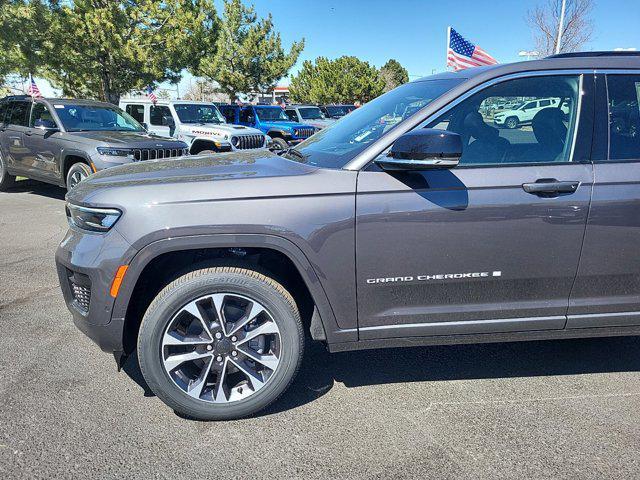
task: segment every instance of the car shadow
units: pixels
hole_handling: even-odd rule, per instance
[[[614,337],[604,338],[440,346],[381,349],[330,354],[321,343],[308,344],[300,371],[289,389],[275,402],[263,411],[258,413],[257,417],[275,414],[296,408],[312,402],[329,392],[336,382],[344,384],[348,388],[385,384],[420,382],[444,382],[452,380],[474,380],[525,377],[553,376],[640,371],[640,337]],[[143,390],[145,396],[153,396],[140,371],[137,360],[134,355],[126,361],[123,369]]]
[[[11,188],[7,190],[7,194],[16,193],[26,193],[48,197],[53,199],[64,200],[65,198],[66,190],[58,186],[28,179],[26,180],[20,180]]]

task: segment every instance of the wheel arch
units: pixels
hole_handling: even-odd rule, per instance
[[[71,166],[76,163],[81,162],[86,164],[90,166],[93,171],[95,172],[94,168],[91,161],[86,154],[78,151],[67,151],[63,153],[60,171],[62,176],[62,182],[65,182],[67,174]]]
[[[314,339],[332,342],[357,341],[356,330],[340,331],[333,311],[316,272],[304,254],[295,244],[281,237],[265,235],[238,235],[222,234],[169,238],[151,243],[139,251],[130,263],[124,281],[113,306],[112,318],[124,319],[123,344],[125,351],[132,351],[136,341],[139,324],[150,301],[164,285],[188,271],[218,265],[253,266],[284,284],[299,304],[301,312]],[[255,255],[261,256],[260,261],[255,262]]]
[[[190,154],[196,154],[204,150],[212,150],[217,151],[218,147],[215,145],[214,140],[207,138],[198,138],[193,139],[189,148]]]

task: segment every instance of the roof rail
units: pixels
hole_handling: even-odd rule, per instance
[[[20,100],[31,99],[33,98],[29,95],[11,95],[1,98],[0,100],[5,101],[16,100]]]
[[[605,57],[609,56],[613,57],[628,56],[640,56],[640,51],[594,51],[592,52],[575,52],[563,53],[551,55],[546,57],[547,59],[560,58],[578,58],[601,57]]]

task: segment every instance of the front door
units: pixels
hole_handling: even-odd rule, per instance
[[[61,134],[57,132],[52,132],[36,127],[38,119],[39,120],[51,126],[56,123],[51,113],[45,104],[37,101],[33,106],[30,118],[29,128],[24,131],[25,139],[25,146],[28,150],[25,154],[25,163],[31,166],[33,174],[52,180],[58,180],[60,177],[60,157],[61,153],[60,140]]]
[[[3,150],[6,155],[6,161],[8,166],[13,172],[31,175],[34,171],[34,167],[29,161],[27,157],[28,149],[26,145],[28,138],[24,135],[28,128],[29,117],[32,103],[30,100],[10,101],[9,105],[5,118],[4,131],[2,135],[3,139]]]
[[[426,126],[453,131],[462,135],[464,150],[459,166],[453,169],[390,174],[373,165],[360,172],[358,179],[356,239],[359,326],[361,340],[391,337],[505,332],[564,328],[570,292],[578,266],[593,182],[593,170],[589,161],[593,105],[592,76],[550,75],[514,79],[492,85],[462,101]],[[569,104],[568,114],[555,107],[539,110],[530,125],[511,130],[494,127],[492,119],[495,106],[519,101],[533,101],[543,98],[557,98],[555,105]]]

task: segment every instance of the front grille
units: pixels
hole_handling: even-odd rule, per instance
[[[237,136],[233,137],[232,142],[235,148],[240,150],[249,149],[262,148],[264,145],[264,136],[259,134],[253,135],[245,135]]]
[[[175,149],[133,149],[133,153],[135,161],[140,161],[158,159],[172,158],[182,156],[186,154],[188,150],[180,148],[179,149],[173,148]]]
[[[296,129],[297,133],[297,137],[301,138],[305,138],[305,139],[309,137],[315,133],[315,130],[312,128],[298,128],[300,129]]]
[[[73,300],[77,307],[84,313],[88,313],[90,304],[91,294],[91,282],[88,276],[81,274],[72,272],[67,270],[70,289],[73,297]]]

